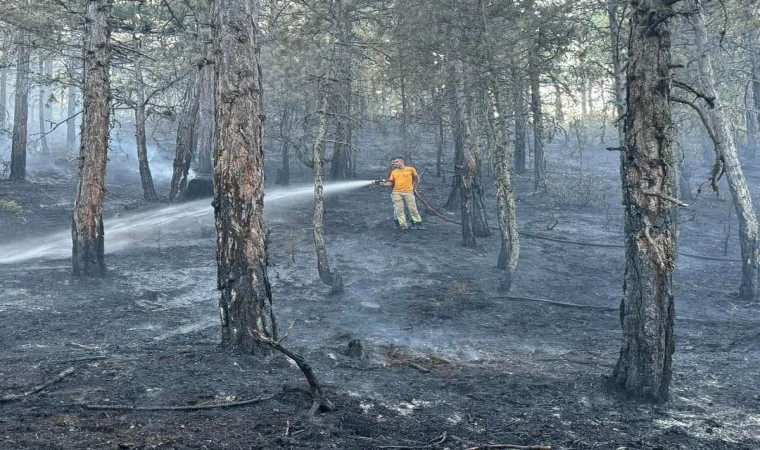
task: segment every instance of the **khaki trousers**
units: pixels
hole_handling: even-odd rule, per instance
[[[417,209],[414,191],[392,191],[392,197],[395,210],[398,217],[399,226],[403,227],[407,227],[407,221],[405,213],[404,204],[408,208],[412,221],[421,223],[422,219]]]

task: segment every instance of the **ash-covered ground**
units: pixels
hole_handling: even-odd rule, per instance
[[[450,180],[437,179],[429,161],[412,162],[424,175],[421,193],[436,213],[422,207],[427,231],[396,231],[387,189],[365,186],[328,197],[325,228],[331,265],[343,275],[347,292],[336,297],[319,281],[311,238],[311,197],[267,201],[267,219],[271,232],[269,272],[279,329],[288,332],[284,343],[308,360],[337,409],[307,418],[311,403],[301,371],[281,353],[266,358],[221,352],[212,211],[179,216],[194,205],[150,205],[143,202],[138,179],[128,173],[110,173],[106,209],[107,278],[73,278],[66,252],[75,183],[72,170],[31,170],[29,183],[0,182],[0,199],[16,201],[22,211],[0,209],[2,232],[1,259],[11,243],[24,241],[30,249],[59,232],[64,256],[40,256],[0,265],[0,421],[0,447],[11,449],[149,448],[442,449],[546,446],[555,449],[760,449],[760,367],[758,355],[760,304],[738,300],[740,268],[735,218],[730,197],[703,192],[680,216],[680,257],[675,277],[677,343],[671,401],[663,405],[640,405],[623,398],[606,385],[621,346],[618,306],[622,293],[623,249],[617,156],[603,150],[587,151],[584,158],[555,143],[549,154],[549,191],[535,195],[529,174],[517,175],[522,256],[511,293],[497,292],[499,235],[479,239],[476,250],[462,247],[457,215],[443,211]],[[362,157],[362,178],[384,178],[389,155],[368,151]],[[113,224],[136,224],[139,214],[166,218],[117,233]],[[361,340],[363,356],[350,356],[348,342]],[[487,203],[493,205],[493,188],[485,181]],[[308,182],[308,174],[302,173],[297,183]]]

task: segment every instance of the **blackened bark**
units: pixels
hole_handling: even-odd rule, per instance
[[[258,1],[238,0],[215,0],[213,8],[214,30],[216,131],[214,162],[214,208],[217,233],[217,248],[218,288],[221,292],[220,303],[222,348],[245,353],[255,352],[268,353],[268,348],[252,336],[249,330],[253,330],[268,338],[277,339],[277,332],[267,271],[267,238],[263,219],[264,181],[263,116],[261,112],[261,77],[255,26],[258,13]]]
[[[112,4],[111,0],[89,0],[87,4],[84,52],[83,112],[79,164],[79,179],[73,214],[72,229],[72,263],[74,276],[103,276],[105,272],[103,222],[102,215],[105,192],[105,182],[111,108],[111,97],[109,73],[110,57],[110,30],[108,22]]]
[[[628,50],[627,81],[627,112],[625,126],[626,146],[622,163],[623,202],[625,209],[625,243],[626,263],[620,315],[623,336],[621,350],[612,378],[614,384],[633,398],[645,401],[662,402],[668,399],[671,378],[672,355],[674,351],[674,301],[672,289],[672,274],[676,260],[676,233],[671,211],[675,204],[671,201],[673,192],[671,171],[674,161],[671,145],[670,74],[670,43],[669,18],[674,15],[668,0],[642,0],[636,4],[631,16],[631,31]]]
[[[13,131],[12,140],[10,174],[10,179],[16,181],[25,181],[26,171],[28,117],[29,112],[28,107],[30,58],[29,37],[28,31],[23,30],[19,32],[18,51],[16,74]]]
[[[74,151],[76,148],[76,119],[77,93],[78,87],[76,83],[72,82],[67,89],[67,118],[66,122],[67,126],[66,141],[66,147],[68,151]],[[75,78],[77,74],[74,68],[78,66],[78,59],[73,55],[69,57],[69,75],[71,78]]]

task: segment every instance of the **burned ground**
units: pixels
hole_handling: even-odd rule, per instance
[[[505,448],[496,445],[544,445],[556,449],[743,449],[760,448],[759,304],[737,299],[740,267],[730,197],[704,193],[681,213],[679,262],[675,277],[677,343],[671,401],[663,405],[639,405],[620,396],[606,384],[621,345],[618,306],[622,290],[621,212],[615,155],[599,150],[581,167],[578,156],[558,146],[551,152],[549,191],[532,195],[529,175],[517,176],[522,255],[511,293],[497,292],[499,237],[480,238],[476,250],[462,247],[456,216],[442,211],[449,185],[427,173],[421,193],[448,221],[426,211],[427,230],[399,232],[393,226],[387,190],[365,187],[327,198],[326,228],[331,264],[344,275],[346,294],[333,297],[318,278],[310,235],[310,200],[267,206],[273,297],[284,344],[301,353],[312,366],[337,410],[304,417],[311,404],[300,370],[284,356],[233,355],[220,350],[213,235],[207,218],[171,225],[149,238],[137,230],[130,245],[107,256],[108,276],[102,279],[73,278],[68,259],[33,259],[0,266],[0,397],[0,447],[10,449],[69,448],[340,448]],[[75,184],[69,173],[36,173],[28,183],[0,182],[0,199],[15,201],[23,210],[0,209],[4,241],[16,241],[68,230]],[[110,176],[106,217],[124,217],[156,207],[142,203],[138,182],[127,177]],[[383,177],[383,159],[379,157],[375,169],[361,174],[368,179]],[[349,356],[349,341],[361,340],[363,356]],[[38,392],[31,391],[49,381],[56,381]]]

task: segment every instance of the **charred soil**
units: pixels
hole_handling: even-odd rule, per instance
[[[393,225],[388,190],[370,186],[328,197],[325,222],[331,264],[342,274],[347,292],[334,297],[318,278],[310,228],[311,201],[267,207],[273,298],[283,344],[300,353],[314,369],[336,410],[307,416],[311,403],[301,371],[282,354],[242,355],[220,351],[213,221],[169,225],[159,238],[135,237],[133,244],[107,255],[108,275],[103,279],[73,278],[68,259],[33,259],[0,266],[0,447],[5,449],[78,448],[247,448],[430,449],[548,447],[555,449],[760,449],[760,366],[758,356],[760,307],[737,299],[740,269],[730,197],[703,194],[681,214],[679,263],[675,278],[677,344],[671,400],[663,405],[643,405],[627,400],[607,385],[620,347],[619,305],[623,267],[619,184],[614,157],[600,152],[593,178],[572,166],[549,166],[553,190],[532,194],[528,175],[517,175],[522,255],[511,293],[497,292],[499,236],[480,237],[477,249],[463,248],[456,215],[442,211],[449,183],[426,174],[421,193],[436,213],[421,205],[427,230],[398,231]],[[0,198],[20,207],[0,208],[3,239],[8,243],[68,230],[74,190],[72,177],[41,175],[27,183],[0,182]],[[142,202],[138,183],[113,176],[110,181],[106,217],[121,217],[158,207]],[[367,179],[384,176],[381,164]]]

